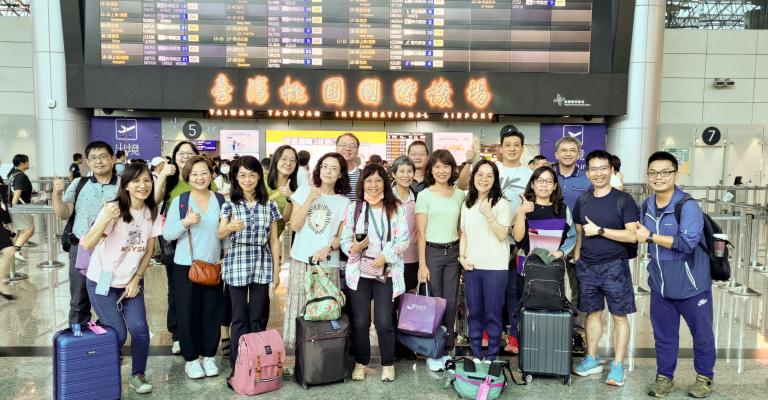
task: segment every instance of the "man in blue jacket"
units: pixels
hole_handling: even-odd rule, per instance
[[[641,207],[640,227],[636,231],[637,241],[648,243],[651,260],[648,267],[651,295],[650,316],[654,333],[657,368],[657,377],[649,391],[649,395],[661,398],[674,391],[674,376],[679,346],[679,328],[681,315],[686,322],[693,336],[694,356],[694,367],[697,373],[696,382],[689,388],[688,395],[698,398],[708,397],[712,390],[716,353],[713,329],[713,310],[709,258],[702,242],[704,218],[698,203],[675,185],[678,162],[672,154],[661,151],[653,154],[648,161],[648,182],[654,193],[646,199]]]

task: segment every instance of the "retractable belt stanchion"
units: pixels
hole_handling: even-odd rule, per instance
[[[739,296],[760,296],[760,293],[749,287],[750,275],[750,264],[752,240],[752,228],[754,216],[753,214],[746,214],[744,217],[744,224],[741,233],[741,237],[742,241],[739,252],[741,257],[737,259],[737,263],[740,264],[739,272],[741,273],[741,286],[730,288],[729,293]]]
[[[45,261],[38,264],[38,268],[60,268],[64,266],[63,262],[57,261],[58,254],[55,239],[56,232],[54,231],[56,224],[53,206],[49,205],[39,205],[30,204],[26,205],[17,205],[11,208],[10,207],[11,213],[16,214],[45,215],[47,228],[46,238],[48,249],[48,259]]]

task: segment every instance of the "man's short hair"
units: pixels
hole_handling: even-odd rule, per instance
[[[604,150],[595,150],[590,152],[587,156],[585,160],[586,166],[589,167],[590,161],[593,159],[603,159],[609,162],[610,165],[611,158],[611,154]]]
[[[73,154],[73,161],[76,162],[82,159],[83,157],[84,156],[80,153],[77,153]]]
[[[12,162],[14,167],[17,167],[22,164],[25,163],[29,162],[29,158],[27,155],[21,154],[17,154],[13,156]]]
[[[577,150],[581,151],[581,142],[575,138],[570,136],[566,136],[557,140],[555,144],[555,151],[557,151],[562,144],[574,144],[577,146]]]
[[[670,153],[665,151],[657,151],[650,156],[648,160],[648,168],[652,162],[657,161],[670,161],[673,166],[675,171],[679,170],[678,169],[678,161],[676,157]]]
[[[297,155],[298,161],[298,165],[304,167],[308,166],[311,156],[309,152],[305,150],[300,150]]]
[[[525,145],[525,138],[524,134],[517,129],[514,125],[505,125],[500,131],[500,144],[503,144],[504,140],[509,137],[517,137],[520,139],[521,145]]]
[[[351,137],[356,141],[358,149],[360,146],[360,142],[358,138],[352,133],[350,132],[346,132],[337,137],[336,142],[337,145],[338,143],[338,141],[344,137],[347,136]]]
[[[116,158],[123,158],[121,157],[126,156],[126,154],[124,150],[118,150],[116,154]]]
[[[87,158],[91,152],[98,149],[102,149],[106,151],[110,156],[114,156],[115,154],[112,146],[107,143],[103,141],[93,141],[86,146],[85,151],[85,157]]]

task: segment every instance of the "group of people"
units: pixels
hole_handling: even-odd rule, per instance
[[[580,141],[566,136],[555,144],[556,163],[531,168],[521,163],[526,137],[512,125],[501,130],[498,162],[467,155],[467,163],[459,167],[449,150],[429,151],[427,143],[416,141],[387,169],[377,161],[357,169],[360,140],[349,132],[336,140],[336,151],[320,157],[312,171],[308,171],[309,156],[285,144],[273,153],[267,169],[252,155],[213,163],[190,142],[177,143],[169,160],[127,164],[120,174],[115,171],[116,155],[106,142],[93,142],[86,147],[84,156],[91,176],[75,178],[68,186],[60,179],[53,183],[53,207],[58,218],[73,220],[72,233],[79,241],[70,249],[70,323],[89,322],[92,307],[101,323],[117,330],[121,345],[131,333],[132,371],[129,385],[141,394],[153,390],[145,375],[149,342],[142,284],[155,247],[161,245],[168,281],[168,328],[174,340],[173,352],[184,356],[186,376],[193,379],[220,375],[214,356],[222,343],[231,341],[230,366],[233,371],[240,336],[267,329],[270,288],[279,286],[281,265],[291,264],[282,335],[288,349],[296,346],[295,318],[302,315],[306,299],[304,275],[318,267],[347,294],[354,360],[352,380],[364,380],[370,369],[369,329],[373,318],[380,348],[383,381],[394,381],[396,305],[400,295],[428,282],[431,294],[447,300],[442,323],[448,330],[445,358],[427,359],[427,368],[440,371],[455,344],[458,292],[463,283],[466,299],[470,350],[478,362],[497,359],[506,331],[505,351],[518,353],[516,310],[520,299],[524,258],[538,248],[566,261],[573,302],[584,317],[576,322],[586,334],[586,356],[572,368],[580,376],[602,373],[603,367],[597,353],[606,303],[614,323],[613,358],[605,383],[621,386],[625,383],[623,363],[629,336],[628,315],[636,311],[628,262],[638,241],[650,245],[651,319],[654,331],[658,369],[648,394],[661,397],[673,391],[681,315],[693,332],[697,378],[689,394],[703,398],[711,392],[715,359],[710,278],[706,250],[701,245],[703,217],[696,201],[684,202],[679,219],[674,209],[685,193],[674,184],[678,161],[670,153],[658,152],[649,158],[647,176],[654,193],[639,207],[631,196],[610,185],[615,171],[611,154],[597,149],[586,156],[586,169],[579,169]],[[189,268],[196,261],[222,265],[221,283],[210,287],[189,280]],[[281,253],[280,238],[285,229],[292,231],[290,253]]]

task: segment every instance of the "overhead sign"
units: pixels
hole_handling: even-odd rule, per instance
[[[159,118],[132,118],[110,117],[91,117],[91,137],[93,141],[103,141],[111,145],[115,151],[124,150],[129,159],[141,159],[148,160],[154,157],[161,156],[162,151],[161,128],[161,122]]]
[[[605,124],[541,124],[540,129],[540,154],[545,156],[551,162],[555,162],[555,145],[558,140],[564,137],[571,137],[577,140],[581,143],[581,153],[577,162],[578,168],[585,169],[585,158],[588,153],[594,150],[605,150],[607,128]]]

